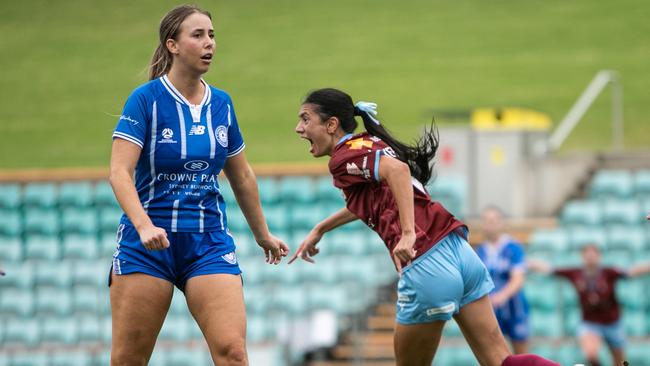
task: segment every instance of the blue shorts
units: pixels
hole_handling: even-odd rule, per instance
[[[591,322],[583,321],[579,325],[577,329],[577,336],[580,337],[587,333],[595,334],[601,337],[611,348],[618,349],[624,348],[625,342],[625,333],[621,321],[617,321],[611,324],[602,324]]]
[[[458,313],[461,307],[486,295],[492,290],[494,286],[486,268],[468,242],[456,233],[451,233],[401,271],[402,275],[398,283],[397,322],[401,324],[413,324],[426,323],[438,320],[450,320],[454,314]]]
[[[171,245],[164,250],[152,251],[145,249],[141,242],[138,234],[133,226],[120,224],[117,234],[117,249],[113,256],[112,272],[117,275],[136,273],[143,273],[167,280],[183,291],[188,278],[200,275],[213,274],[230,274],[237,275],[241,273],[236,257],[234,239],[225,231],[218,231],[201,233],[187,232],[167,233]]]

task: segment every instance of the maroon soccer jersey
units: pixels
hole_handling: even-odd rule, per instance
[[[554,271],[555,275],[564,277],[570,280],[574,286],[578,294],[581,305],[583,318],[585,321],[603,324],[610,324],[620,319],[620,307],[616,298],[615,287],[616,281],[621,278],[625,278],[627,274],[616,268],[604,267],[589,276],[582,268],[573,268],[559,269]]]
[[[333,177],[334,185],[344,192],[347,208],[380,236],[391,253],[401,237],[401,229],[397,204],[387,183],[379,180],[378,172],[381,155],[395,157],[394,151],[380,139],[365,132],[345,139],[336,146],[329,162],[329,169]],[[466,226],[452,215],[439,203],[433,201],[420,182],[413,178],[411,186],[403,189],[413,189],[416,239],[414,246],[416,257],[420,256],[451,232]]]

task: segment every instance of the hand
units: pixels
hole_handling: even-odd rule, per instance
[[[159,227],[153,225],[149,225],[139,230],[138,231],[142,245],[148,250],[162,250],[168,248],[170,244],[165,230]]]
[[[417,255],[416,251],[413,247],[416,238],[415,234],[402,234],[402,236],[392,252],[394,261],[397,267],[398,272],[401,273],[402,267],[402,262],[406,262],[408,266],[411,262],[411,260]]]
[[[497,292],[490,296],[490,300],[494,308],[500,307],[508,301],[508,299],[505,295],[500,292]]]
[[[288,263],[289,265],[293,262],[299,257],[303,260],[312,263],[316,262],[311,258],[319,253],[319,250],[316,246],[321,239],[323,235],[314,230],[312,230],[303,241],[299,248],[291,258]]]
[[[287,245],[283,241],[272,235],[270,235],[263,239],[257,241],[258,245],[263,249],[265,255],[265,259],[267,263],[272,264],[279,264],[282,258],[288,255],[289,249]]]

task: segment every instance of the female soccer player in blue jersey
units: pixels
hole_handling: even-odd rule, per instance
[[[189,309],[203,332],[216,365],[247,365],[245,342],[245,311],[239,267],[236,259],[234,241],[227,228],[224,199],[220,193],[217,178],[220,171],[224,171],[257,242],[263,250],[268,263],[277,264],[289,251],[285,243],[270,234],[261,209],[255,176],[244,155],[244,145],[231,99],[225,92],[208,85],[201,77],[209,69],[215,49],[210,13],[192,6],[180,6],[170,11],[162,20],[159,33],[160,43],[153,57],[149,82],[136,89],[128,99],[113,135],[110,180],[117,199],[124,211],[117,234],[118,247],[113,260],[110,291],[112,315],[111,365],[147,365],[171,301],[174,285],[184,291]]]
[[[485,242],[477,249],[477,253],[487,268],[495,286],[490,296],[501,331],[510,339],[515,353],[525,353],[528,349],[529,326],[528,317],[528,304],[523,292],[526,272],[526,264],[523,246],[505,233],[505,225],[503,214],[500,209],[493,205],[484,209],[482,213],[482,227],[485,238]]]
[[[349,95],[336,89],[320,89],[309,94],[300,108],[299,119],[295,132],[310,142],[310,153],[315,157],[330,156],[329,167],[335,186],[343,191],[347,206],[316,225],[293,256],[289,263],[299,257],[308,261],[318,253],[317,244],[325,233],[349,222],[360,219],[380,236],[385,243],[400,275],[398,286],[397,319],[394,343],[397,366],[430,366],[436,351],[445,322],[454,317],[481,365],[494,366],[543,366],[556,364],[533,355],[511,355],[500,331],[487,295],[493,286],[486,269],[466,240],[467,227],[454,217],[439,202],[434,202],[424,188],[432,173],[431,162],[439,143],[433,131],[428,132],[412,147],[397,141],[386,131],[377,118],[374,104],[361,102],[354,105]],[[352,135],[357,126],[355,116],[361,116],[366,132]]]

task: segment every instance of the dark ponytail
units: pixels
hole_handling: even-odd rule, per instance
[[[407,145],[394,138],[386,128],[366,109],[355,106],[350,96],[342,91],[331,88],[326,88],[311,92],[302,104],[310,103],[318,106],[318,113],[323,121],[333,117],[337,117],[344,132],[351,133],[356,129],[357,123],[353,116],[360,116],[363,120],[365,129],[370,135],[378,137],[393,149],[399,159],[408,165],[412,176],[424,185],[430,180],[433,174],[433,160],[439,145],[438,132],[434,122],[424,130],[423,134],[416,140],[414,145]]]
[[[195,13],[200,13],[206,15],[211,19],[210,13],[195,6],[191,5],[181,5],[169,11],[161,21],[159,29],[159,43],[152,57],[149,69],[149,80],[155,79],[169,72],[173,62],[173,58],[171,53],[167,48],[166,43],[168,39],[172,39],[176,40],[182,23],[189,16]]]

